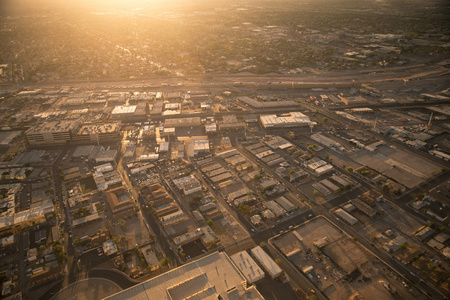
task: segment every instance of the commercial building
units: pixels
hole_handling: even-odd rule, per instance
[[[174,269],[120,292],[105,298],[105,300],[144,299],[174,300],[189,299],[220,299],[227,300],[242,299],[255,300],[263,298],[254,286],[247,287],[247,282],[245,278],[239,271],[228,256],[223,252],[216,252],[197,260],[193,261]]]
[[[29,145],[58,145],[69,144],[71,141],[71,137],[74,131],[76,130],[78,123],[77,121],[55,121],[51,122],[46,122],[30,128],[26,132],[26,137]]]
[[[296,127],[313,125],[315,123],[310,121],[309,117],[299,112],[289,112],[291,113],[284,114],[280,116],[274,115],[276,114],[270,115],[261,115],[260,118],[261,125],[265,128],[291,127]]]
[[[120,132],[121,122],[110,122],[112,123],[97,124],[93,123],[89,124],[82,124],[75,132],[72,136],[72,141],[75,143],[95,143],[112,142],[120,140]]]

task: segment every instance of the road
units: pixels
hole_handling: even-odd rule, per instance
[[[131,191],[135,203],[139,208],[139,217],[143,220],[147,227],[149,231],[155,235],[155,239],[161,247],[166,256],[170,258],[171,263],[169,264],[172,266],[178,266],[179,262],[178,257],[174,254],[173,249],[169,243],[168,240],[160,226],[159,222],[158,222],[150,211],[146,208],[146,204],[143,198],[140,196],[135,187],[131,182],[127,173],[123,166],[123,158],[125,151],[127,143],[126,138],[126,134],[124,134],[121,148],[119,160],[117,164],[117,169],[122,179],[129,191]]]

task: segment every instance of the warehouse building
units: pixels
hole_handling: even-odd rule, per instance
[[[261,115],[260,118],[261,125],[265,128],[291,127],[296,127],[314,125],[314,122],[310,121],[309,117],[299,112],[289,112],[291,113],[284,114],[280,116],[274,115],[276,114],[270,115]]]
[[[231,259],[247,280],[247,282],[252,283],[256,282],[264,278],[265,276],[264,272],[245,250],[231,256]]]

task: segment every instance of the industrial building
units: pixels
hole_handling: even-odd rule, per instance
[[[196,126],[200,126],[201,124],[201,118],[199,117],[189,117],[187,118],[181,118],[165,119],[164,126],[165,127],[183,127]]]
[[[236,116],[234,115],[224,115],[223,118],[222,122],[219,123],[219,129],[222,130],[241,129],[246,127],[246,123],[241,121],[238,121]]]
[[[346,105],[359,104],[366,104],[367,102],[368,101],[364,98],[360,96],[350,97],[343,97],[341,96],[340,98],[342,102]]]
[[[125,119],[134,117],[136,111],[137,105],[126,106],[118,105],[120,106],[115,106],[111,113],[111,118],[116,119]]]
[[[294,101],[290,100],[270,101],[259,101],[246,96],[242,96],[244,97],[238,97],[236,101],[241,102],[250,106],[254,108],[268,108],[281,107],[298,106],[298,103]]]
[[[245,250],[231,256],[231,259],[237,267],[246,278],[248,283],[253,283],[258,281],[264,278],[265,276],[264,272]]]
[[[261,115],[260,118],[261,125],[265,128],[289,127],[293,127],[306,126],[314,125],[314,122],[310,121],[309,117],[299,112],[289,112],[291,113],[284,114],[280,116],[274,115],[276,114],[270,115]]]
[[[239,271],[228,256],[223,252],[216,252],[197,260],[193,261],[148,280],[125,290],[105,298],[105,300],[128,299],[165,299],[169,300],[194,299],[224,299],[222,300],[246,299],[251,300],[264,299],[254,286],[247,287],[247,282],[245,278]]]
[[[252,256],[256,259],[269,274],[272,278],[273,279],[274,279],[280,276],[283,272],[282,270],[275,262],[260,246],[257,246],[253,248],[252,247],[251,252]]]
[[[358,222],[358,220],[350,214],[345,211],[341,209],[337,209],[334,213],[340,218],[346,222],[351,225],[353,225]]]

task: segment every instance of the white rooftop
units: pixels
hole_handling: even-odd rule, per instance
[[[135,112],[137,106],[135,105],[129,106],[125,106],[119,105],[121,106],[115,106],[112,112],[112,114],[131,114]]]

